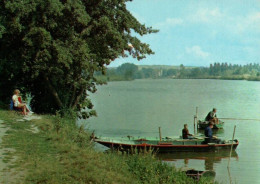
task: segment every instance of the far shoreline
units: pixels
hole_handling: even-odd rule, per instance
[[[199,80],[197,79],[202,80],[223,80],[238,81],[248,81],[259,82],[260,80],[260,79],[249,79],[243,78],[245,79],[229,78],[143,78],[141,79],[124,80],[112,80],[102,81],[107,83],[110,82],[123,82],[121,81],[129,82],[137,80],[162,80],[166,79],[177,80]]]

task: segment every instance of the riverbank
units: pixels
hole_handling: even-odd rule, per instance
[[[82,127],[78,128],[72,119],[48,115],[34,115],[34,118],[24,118],[16,113],[4,110],[0,110],[1,124],[8,128],[2,138],[1,146],[1,150],[6,149],[12,149],[13,151],[3,155],[2,160],[5,164],[5,171],[12,169],[13,175],[13,183],[81,183],[198,183],[186,177],[183,173],[157,160],[151,155],[136,155],[128,156],[117,153],[103,153],[95,151],[93,147],[93,142],[89,139],[90,135]],[[210,180],[204,179],[199,183],[212,183]],[[5,181],[7,184],[11,181]],[[2,169],[1,173],[5,174]]]
[[[208,76],[206,77],[166,77],[148,78],[141,78],[144,79],[207,79],[224,80],[238,80],[255,81],[260,81],[260,77],[256,77],[234,76]],[[131,81],[136,79],[128,79],[127,79],[122,76],[114,76],[110,77],[104,76],[97,76],[96,78],[104,83],[118,81]],[[137,79],[139,78],[135,78]]]
[[[101,81],[125,81],[137,79],[209,79],[232,80],[241,80],[260,81],[260,64],[248,64],[243,66],[239,65],[233,65],[225,63],[216,63],[212,64],[208,67],[203,67],[195,66],[193,67],[181,65],[179,66],[155,65],[137,65],[130,63],[125,63],[117,67],[111,67],[107,68],[106,74],[104,75],[100,72],[95,73],[95,77],[98,79],[101,79]]]

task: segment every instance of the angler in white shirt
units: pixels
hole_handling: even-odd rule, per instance
[[[14,91],[14,96],[13,94],[12,98],[14,105],[15,108],[19,108],[23,110],[22,111],[23,115],[27,115],[30,111],[25,103],[22,103],[20,95],[20,91],[17,89],[15,90]]]

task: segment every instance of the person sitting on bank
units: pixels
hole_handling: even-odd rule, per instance
[[[20,92],[17,88],[15,91],[14,89],[14,96],[13,94],[12,98],[14,105],[14,107],[18,109],[22,109],[22,114],[24,115],[28,115],[28,114],[30,111],[25,103],[23,103],[21,99]]]
[[[207,121],[212,122],[216,124],[218,124],[218,122],[219,122],[216,114],[217,110],[216,108],[212,108],[214,109],[208,113],[205,119]]]
[[[182,131],[182,138],[185,139],[189,139],[193,138],[193,135],[189,133],[189,131],[187,127],[187,124],[184,124],[184,129]]]
[[[221,140],[219,139],[215,136],[213,136],[213,132],[212,129],[214,125],[214,124],[213,122],[209,122],[208,128],[207,126],[205,129],[205,133],[204,131],[205,137],[205,141],[206,145],[208,143],[220,143]]]

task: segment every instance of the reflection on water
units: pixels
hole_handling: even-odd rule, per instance
[[[204,162],[204,169],[207,170],[214,170],[214,164],[219,163],[223,160],[221,159],[229,159],[230,153],[231,152],[224,151],[220,151],[222,152],[218,152],[210,153],[212,152],[206,153],[199,153],[193,152],[189,153],[185,152],[181,153],[161,154],[157,154],[157,157],[161,160],[169,164],[174,163],[177,161],[183,161],[183,167],[189,168],[190,167],[189,162],[191,160],[197,160],[202,162],[203,164]],[[234,159],[238,161],[238,154],[235,152],[237,151],[233,151],[231,155],[232,160],[234,160]]]
[[[125,137],[129,135],[139,137],[158,137],[158,127],[161,127],[162,133],[162,137],[180,136],[184,124],[188,124],[189,131],[193,134],[193,119],[196,107],[199,107],[198,114],[198,119],[204,119],[208,112],[214,107],[218,108],[217,117],[228,118],[260,119],[260,82],[245,81],[211,80],[176,80],[166,79],[164,80],[143,80],[112,82],[107,85],[99,87],[97,93],[91,96],[94,106],[97,111],[98,117],[88,119],[87,122],[80,122],[85,124],[99,136]],[[237,124],[235,139],[239,139],[239,145],[236,150],[239,157],[231,157],[230,172],[234,183],[242,184],[249,183],[260,184],[260,180],[259,176],[260,170],[260,146],[259,142],[260,138],[260,122],[236,120],[225,120],[224,129],[213,133],[221,139],[232,140],[233,128]],[[199,170],[212,169],[216,172],[216,180],[222,183],[228,183],[229,179],[227,170],[228,158],[228,154],[222,157],[215,155],[211,157],[206,154],[193,156],[193,153],[185,158],[176,157],[174,162],[169,162],[180,168],[185,166]],[[204,134],[203,130],[198,133]]]

